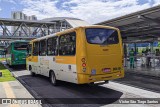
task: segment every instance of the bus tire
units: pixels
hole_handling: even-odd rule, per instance
[[[52,70],[50,73],[50,79],[51,83],[53,86],[57,86],[57,82],[55,74]]]
[[[29,66],[29,70],[31,74],[32,77],[35,77],[36,75],[36,73],[32,72],[32,68],[33,67]]]

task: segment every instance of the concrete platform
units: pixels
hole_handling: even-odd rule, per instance
[[[3,99],[9,99],[9,100],[13,98],[14,99],[25,100],[30,99],[34,100],[35,99],[22,84],[17,80],[14,81],[0,82],[0,107],[13,107],[11,106],[16,107],[41,107],[41,105],[39,104],[20,104],[22,103],[14,104],[1,104]]]
[[[4,82],[0,82],[0,99],[2,102],[2,99],[9,98],[9,99],[12,98],[31,98],[35,99],[34,98],[26,89],[20,82],[16,80],[17,81]],[[11,106],[18,107],[41,107],[41,105],[37,104],[0,104],[0,107],[9,107],[7,106],[13,107]]]
[[[160,77],[160,69],[158,68],[141,68],[143,67],[139,68],[141,67],[137,67],[135,68],[125,68],[125,72],[128,72],[140,74],[151,76]]]

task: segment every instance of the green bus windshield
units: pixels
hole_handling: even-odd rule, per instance
[[[14,50],[27,50],[28,43],[26,42],[17,42],[19,43],[14,43],[14,44],[13,47],[14,45]]]

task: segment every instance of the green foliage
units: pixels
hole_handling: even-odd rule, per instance
[[[2,77],[0,77],[0,82],[11,81],[17,80],[11,75],[11,74],[9,70],[5,68],[3,64],[1,62],[0,64],[0,72],[2,72]]]

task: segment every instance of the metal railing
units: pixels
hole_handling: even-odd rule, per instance
[[[139,67],[145,67],[149,68],[147,67],[153,68],[160,67],[160,56],[153,56],[155,55],[147,56],[142,56],[138,55],[140,56],[134,56],[134,60],[132,64],[132,62],[130,62],[130,58],[132,58],[128,56],[126,60],[125,58],[125,64],[124,65],[125,67],[129,67],[129,66],[134,64],[135,65],[134,68]]]
[[[144,56],[140,55],[136,55],[138,56],[130,57],[128,55],[128,57],[124,59],[124,64],[125,70],[131,72],[135,72],[149,75],[156,76],[160,77],[160,56],[151,55],[149,56],[142,55]],[[129,61],[133,59],[130,58],[132,58],[135,60],[133,61]]]

